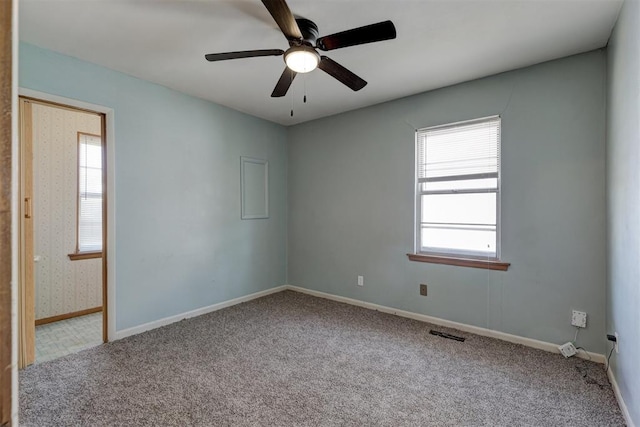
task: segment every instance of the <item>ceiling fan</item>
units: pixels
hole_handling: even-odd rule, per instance
[[[285,0],[261,0],[287,39],[290,47],[286,51],[279,49],[256,50],[209,54],[205,55],[206,60],[213,61],[266,56],[284,56],[286,66],[270,97],[281,97],[286,94],[295,77],[299,73],[306,73],[319,68],[356,92],[366,86],[367,82],[341,65],[327,57],[319,54],[317,50],[327,51],[357,45],[392,39],[396,38],[396,30],[394,24],[390,21],[386,21],[341,32],[318,38],[318,28],[315,23],[307,19],[294,17]]]

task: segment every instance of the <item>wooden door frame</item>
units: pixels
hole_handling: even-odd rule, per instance
[[[16,272],[16,261],[14,253],[16,224],[15,187],[16,170],[14,165],[16,144],[15,134],[17,121],[15,116],[17,76],[17,0],[0,2],[0,206],[0,426],[10,426],[13,420],[17,423],[16,413],[17,399],[17,382],[15,358],[15,318],[16,308],[13,297],[17,288],[15,284]]]
[[[92,112],[102,115],[103,155],[103,254],[102,258],[103,320],[103,341],[106,342],[115,339],[115,216],[115,194],[114,159],[115,155],[114,136],[114,112],[111,108],[49,94],[24,88],[18,88],[20,97],[36,102],[69,109]]]
[[[33,104],[80,113],[84,112],[100,116],[103,164],[103,183],[106,182],[105,129],[106,118],[104,113],[99,113],[85,109],[81,109],[24,96],[20,96],[19,100],[20,122],[20,148],[19,152],[20,160],[20,203],[19,278],[19,350],[18,368],[21,369],[35,362],[35,286],[34,263],[33,196],[33,112],[32,108]],[[103,243],[102,269],[101,290],[102,288],[103,339],[104,343],[108,342],[107,326],[108,322],[108,304],[106,288],[106,265],[105,246]],[[106,187],[103,186],[103,218],[106,218]],[[106,221],[102,221],[103,234],[103,242],[106,241]]]
[[[33,363],[35,358],[35,294],[33,256],[33,214],[32,210],[33,202],[32,135],[32,104],[20,98],[19,103],[19,147],[18,151],[19,185],[18,207],[19,219],[18,225],[19,233],[19,241],[18,262],[19,266],[18,277],[19,286],[18,295],[18,343],[19,347],[18,356],[18,368],[21,369]],[[31,244],[24,244],[30,240]]]

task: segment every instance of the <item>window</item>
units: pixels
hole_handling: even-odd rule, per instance
[[[78,133],[78,141],[79,145],[78,154],[78,212],[77,249],[78,253],[102,251],[102,154],[101,137],[97,135]]]
[[[416,159],[417,163],[416,196],[416,254],[487,260],[497,260],[500,255],[500,232],[499,227],[500,193],[500,117],[492,117],[417,130],[416,135]]]

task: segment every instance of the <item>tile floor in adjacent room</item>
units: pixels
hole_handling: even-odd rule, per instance
[[[51,360],[92,347],[102,344],[102,312],[82,316],[42,325],[36,327],[36,334],[35,363],[40,363]]]

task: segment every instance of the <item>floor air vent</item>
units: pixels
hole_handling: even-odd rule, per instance
[[[455,340],[460,342],[464,342],[465,338],[457,336],[442,332],[433,330],[430,330],[429,333],[433,335],[439,336],[445,338]]]

